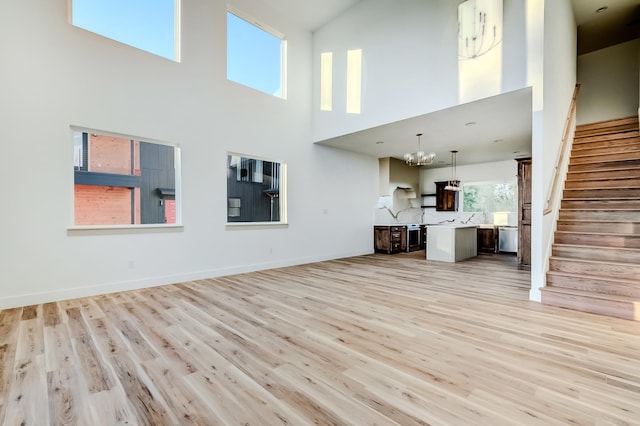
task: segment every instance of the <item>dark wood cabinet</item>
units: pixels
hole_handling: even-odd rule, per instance
[[[478,252],[498,253],[498,238],[497,229],[494,227],[479,227],[477,230],[477,248]]]
[[[442,182],[435,182],[436,186],[436,211],[458,211],[458,200],[459,196],[457,191],[449,191],[444,189],[448,185],[448,181]]]
[[[532,165],[531,158],[516,160],[518,163],[518,252],[517,250],[518,266],[522,269],[530,269],[531,263],[531,187]]]
[[[378,253],[384,253],[391,254],[406,251],[407,247],[407,230],[406,226],[398,225],[379,225],[374,227],[374,251]]]

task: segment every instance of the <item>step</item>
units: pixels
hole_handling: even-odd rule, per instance
[[[565,184],[565,189],[577,189],[600,188],[626,188],[635,187],[640,188],[640,177],[620,177],[612,178],[596,177],[581,179],[576,179],[572,176],[568,175]]]
[[[640,136],[640,131],[636,130],[619,133],[604,134],[591,136],[574,137],[573,146],[575,148],[580,149],[580,147],[589,147],[608,146],[611,144],[623,143],[631,139],[638,139]]]
[[[582,155],[576,155],[572,154],[570,160],[570,165],[585,164],[603,163],[623,161],[634,160],[640,160],[640,149],[630,149],[624,151],[600,154]]]
[[[613,233],[629,235],[640,234],[640,216],[637,223],[628,221],[623,222],[611,221],[598,221],[576,220],[571,221],[559,219],[557,223],[557,230],[561,231],[576,232],[598,232]]]
[[[627,297],[631,297],[640,299],[640,287],[637,281],[600,277],[585,276],[562,272],[551,271],[547,273],[547,286],[592,292],[604,295],[613,295]]]
[[[630,117],[602,121],[579,125],[576,126],[575,135],[580,136],[590,135],[619,132],[629,130],[638,130],[638,116],[632,116]]]
[[[624,169],[636,168],[640,167],[640,159],[629,159],[631,160],[608,161],[600,161],[577,163],[573,164],[569,164],[568,170],[569,172],[590,171],[604,171]]]
[[[626,168],[621,168],[605,170],[589,171],[575,171],[567,173],[567,181],[580,180],[593,180],[600,179],[604,180],[611,179],[634,178],[640,178],[640,167],[624,167]]]
[[[626,187],[600,188],[571,188],[563,190],[563,200],[576,199],[591,199],[589,200],[598,199],[602,200],[605,199],[630,199],[631,202],[635,199],[640,202],[640,186],[630,186]]]
[[[626,280],[631,284],[631,280],[640,287],[640,265],[634,264],[595,260],[590,260],[567,258],[552,256],[549,260],[549,271],[554,271],[585,276],[602,277]]]
[[[615,221],[619,222],[630,221],[638,221],[640,217],[640,209],[635,210],[631,209],[627,210],[617,210],[601,209],[597,210],[581,209],[572,209],[562,208],[559,213],[559,220],[577,220],[600,221]]]
[[[560,244],[554,243],[552,247],[552,255],[559,257],[588,260],[591,259],[597,259],[603,261],[613,261],[623,263],[640,264],[640,249],[627,248],[605,247],[574,245]]]
[[[603,295],[598,293],[572,289],[551,286],[541,287],[541,302],[545,304],[597,314],[604,315],[631,320],[640,321],[640,313],[637,308],[640,301],[638,298],[612,295]]]
[[[638,132],[628,132],[623,134],[605,135],[593,136],[588,138],[574,139],[573,143],[571,146],[571,152],[577,154],[581,153],[586,154],[589,152],[584,152],[592,149],[611,148],[620,149],[631,148],[640,144],[640,136],[637,135]],[[605,139],[605,136],[612,136],[610,137]]]
[[[611,233],[598,233],[578,232],[556,231],[555,234],[554,242],[558,244],[579,245],[591,246],[610,247],[625,248],[640,249],[640,235],[630,235]]]
[[[599,210],[640,210],[640,199],[635,199],[631,198],[627,199],[623,198],[599,199],[580,198],[576,198],[572,199],[563,199],[561,202],[561,208],[564,209]]]
[[[595,142],[587,144],[577,144],[572,146],[571,156],[600,155],[611,153],[618,153],[640,149],[640,138],[636,137],[637,138],[620,139],[612,141],[607,141],[603,143]]]

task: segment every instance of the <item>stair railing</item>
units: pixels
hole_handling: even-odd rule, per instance
[[[573,137],[575,130],[576,109],[577,99],[580,89],[580,83],[576,83],[568,114],[566,120],[562,142],[558,152],[554,175],[550,185],[543,215],[547,215],[553,211],[558,201],[561,183],[565,182],[562,178],[563,174],[567,167],[569,157],[572,146]]]

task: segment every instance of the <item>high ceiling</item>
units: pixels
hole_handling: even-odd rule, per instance
[[[441,167],[450,164],[450,149],[460,150],[457,159],[458,164],[478,163],[531,156],[531,93],[529,88],[487,99],[388,124],[327,140],[320,143],[377,157],[402,157],[403,152],[414,151],[417,147],[417,138],[406,137],[422,131],[422,145],[425,150],[437,152],[437,159],[431,167]],[[578,54],[585,53],[640,37],[640,0],[571,0],[578,29]],[[261,16],[279,16],[298,23],[310,31],[315,31],[360,1],[355,0],[231,0],[231,4],[246,11],[254,11]],[[477,122],[474,126],[465,126],[469,121]],[[437,142],[440,140],[452,141],[447,143]],[[402,135],[401,141],[397,135]]]

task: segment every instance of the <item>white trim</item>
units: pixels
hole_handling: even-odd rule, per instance
[[[77,287],[45,292],[32,293],[0,298],[0,310],[36,304],[52,302],[77,298],[95,296],[123,291],[128,291],[142,289],[191,281],[252,272],[269,269],[286,267],[363,255],[372,254],[372,250],[368,249],[323,256],[304,257],[272,262],[267,262],[248,265],[225,267],[195,272],[154,277],[136,280],[96,284],[83,287]]]

